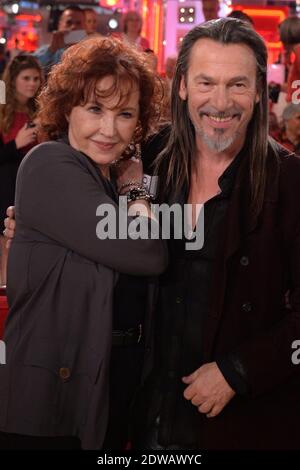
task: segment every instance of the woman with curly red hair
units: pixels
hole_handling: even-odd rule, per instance
[[[142,166],[140,158],[120,159],[123,154],[128,156],[157,120],[159,98],[157,77],[146,67],[143,56],[137,51],[113,39],[91,38],[69,48],[60,63],[50,73],[47,85],[39,97],[39,119],[41,135],[49,140],[34,148],[23,161],[18,174],[16,196],[16,235],[10,250],[7,291],[10,308],[4,335],[7,351],[7,365],[0,368],[0,431],[14,434],[13,448],[79,448],[90,449],[109,448],[122,449],[126,446],[130,407],[141,378],[143,357],[151,342],[151,316],[154,308],[155,276],[163,271],[167,262],[166,246],[160,239],[151,239],[148,225],[158,225],[151,212],[147,190],[142,187]],[[124,215],[128,231],[136,221],[137,212],[142,213],[138,220],[148,237],[136,238],[108,235],[99,238],[97,226],[104,223],[103,211],[112,209],[116,215],[116,226]],[[118,194],[127,197],[129,211],[118,205]]]

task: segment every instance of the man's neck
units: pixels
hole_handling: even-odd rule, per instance
[[[243,147],[243,141],[238,145],[233,146],[227,149],[222,152],[216,152],[209,148],[201,142],[197,142],[196,157],[195,162],[194,169],[197,173],[197,169],[210,168],[218,169],[225,171],[225,170],[235,158]]]

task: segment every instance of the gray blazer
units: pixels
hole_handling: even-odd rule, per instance
[[[113,291],[119,272],[137,275],[156,276],[165,269],[167,262],[167,246],[160,240],[99,240],[96,235],[96,225],[99,220],[95,212],[99,204],[107,203],[114,204],[117,212],[118,207],[107,194],[99,171],[89,158],[62,142],[47,142],[36,147],[25,157],[18,172],[16,195],[16,211],[17,233],[10,249],[8,271],[8,297],[10,308],[5,330],[6,354],[6,365],[0,365],[0,431],[39,436],[79,436],[84,449],[100,449],[106,432],[109,399],[108,378],[112,331]],[[156,281],[150,277],[147,313],[146,351],[151,351],[151,317],[153,313]]]

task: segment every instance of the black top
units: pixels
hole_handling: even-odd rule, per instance
[[[186,250],[186,239],[170,241],[170,264],[161,284],[160,305],[163,313],[161,323],[159,327],[159,362],[157,379],[160,389],[161,403],[160,410],[159,443],[165,446],[175,444],[187,446],[193,446],[199,417],[198,409],[183,397],[183,393],[186,386],[180,378],[193,372],[203,364],[202,357],[202,335],[205,330],[204,323],[208,314],[212,295],[211,288],[213,276],[213,270],[219,246],[222,241],[222,227],[226,220],[226,214],[237,171],[242,155],[241,153],[230,165],[219,179],[220,193],[204,204],[204,244],[201,250]],[[244,380],[240,377],[230,359],[223,357],[217,363],[229,384],[239,393],[245,393],[246,387]],[[188,192],[184,191],[177,202],[182,204],[187,202]]]

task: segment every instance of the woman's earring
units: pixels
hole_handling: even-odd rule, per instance
[[[123,153],[121,158],[119,159],[121,160],[126,159],[126,160],[131,158],[133,157],[137,159],[140,159],[141,157],[141,147],[139,143],[135,143],[133,140],[127,147]]]
[[[130,158],[132,158],[138,161],[139,160],[141,159],[141,146],[138,142],[135,146],[135,152],[133,156]]]

